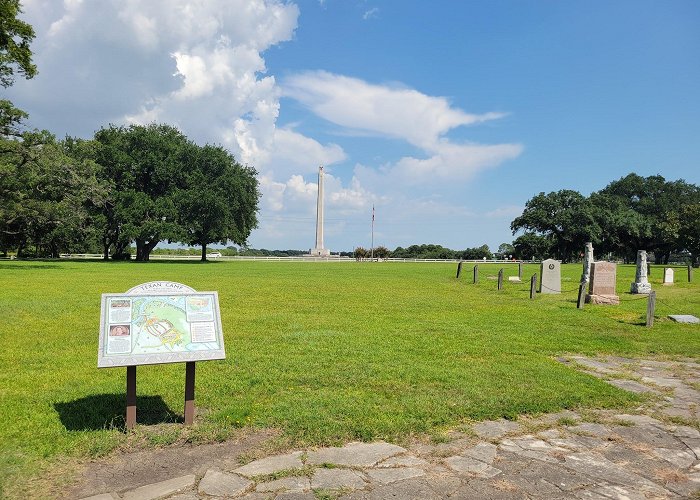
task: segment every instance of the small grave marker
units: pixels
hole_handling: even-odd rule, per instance
[[[671,268],[665,268],[664,271],[663,285],[673,285],[674,283],[674,270]]]
[[[503,272],[504,272],[503,268],[501,268],[498,273],[498,281],[497,288],[498,290],[502,290],[503,284]]]
[[[478,281],[478,265],[474,265],[473,270],[473,282],[475,285]]]
[[[536,273],[532,275],[530,282],[530,299],[534,299],[536,295],[537,279],[537,273]]]
[[[518,280],[522,280],[522,263],[518,263]]]
[[[688,265],[687,271],[688,281],[688,282],[692,282],[693,278],[693,269],[691,265]]]
[[[692,315],[669,315],[668,317],[673,320],[680,323],[686,323],[695,324],[700,323],[700,319]]]
[[[460,276],[462,268],[463,262],[460,260],[457,267],[456,278],[458,279]]]

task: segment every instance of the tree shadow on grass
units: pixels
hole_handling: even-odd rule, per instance
[[[98,394],[67,402],[60,402],[54,403],[54,408],[58,414],[61,422],[67,430],[72,431],[99,430],[116,428],[125,429],[126,394]],[[150,425],[165,423],[180,423],[184,421],[183,417],[170,409],[160,396],[137,396],[136,406],[137,410],[136,420],[137,424]]]

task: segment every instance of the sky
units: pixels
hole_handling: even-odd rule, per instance
[[[261,0],[22,0],[22,19],[34,26],[37,36],[31,47],[40,73],[32,80],[19,80],[4,94],[30,115],[28,126],[86,139],[108,124],[172,123],[195,142],[221,144],[258,172],[261,193],[259,223],[247,242],[253,248],[306,249],[314,247],[318,166],[325,168],[325,247],[334,252],[372,245],[372,207],[375,211],[374,244],[393,248],[431,242],[458,250],[487,244],[493,250],[514,239],[509,225],[536,193],[572,189],[587,195],[632,172],[700,183],[700,3],[695,0],[488,1],[344,0],[265,1]]]

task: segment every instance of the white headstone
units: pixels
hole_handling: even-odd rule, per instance
[[[670,285],[674,283],[674,270],[671,268],[665,268],[664,273],[663,285]]]

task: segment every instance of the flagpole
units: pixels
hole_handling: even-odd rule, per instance
[[[373,261],[374,240],[374,230],[375,210],[374,206],[373,204],[372,213],[371,234],[371,261]]]

